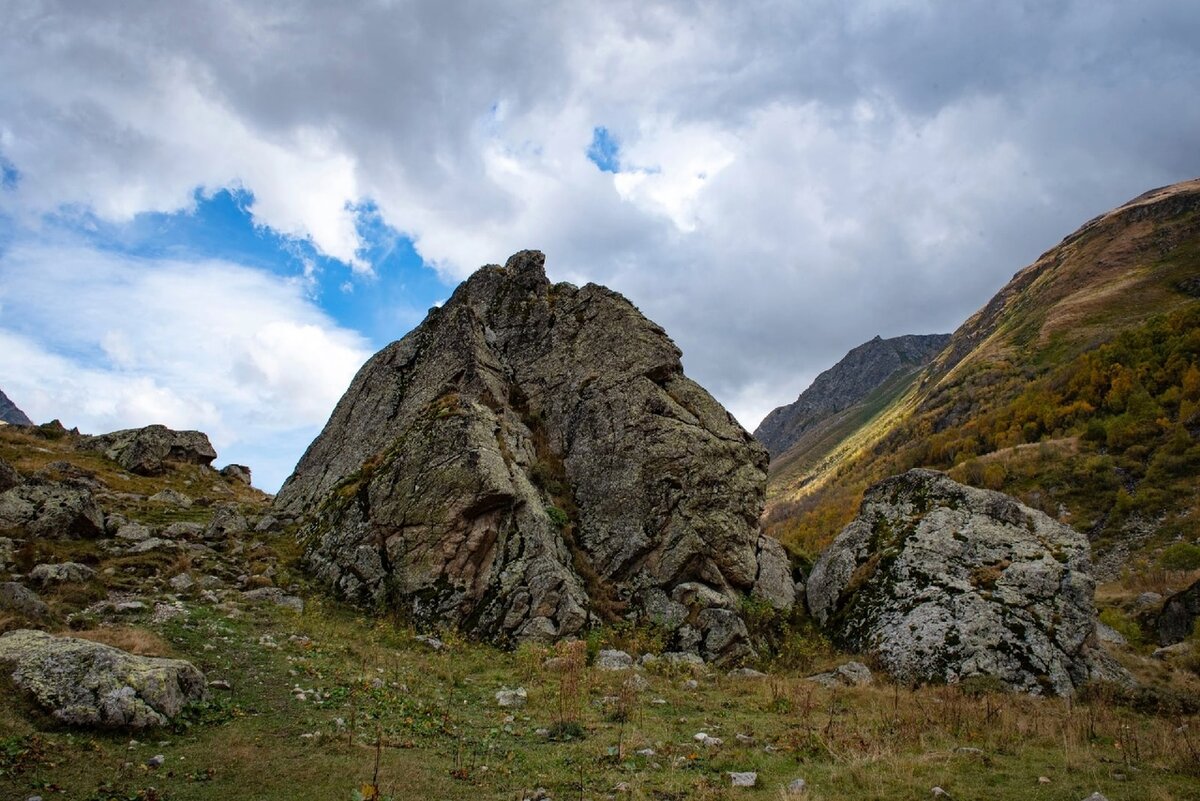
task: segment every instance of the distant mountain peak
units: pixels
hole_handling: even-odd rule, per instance
[[[794,403],[774,409],[753,433],[775,458],[786,451],[806,433],[834,415],[861,401],[899,372],[913,372],[929,363],[949,342],[950,334],[906,335],[885,340],[879,335],[849,351],[845,357],[831,368],[821,373]]]
[[[11,425],[32,426],[33,424],[32,420],[6,396],[2,390],[0,390],[0,421]]]

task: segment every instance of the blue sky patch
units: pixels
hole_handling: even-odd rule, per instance
[[[593,134],[593,139],[587,151],[587,158],[595,164],[602,172],[618,173],[620,168],[619,158],[620,152],[619,142],[604,126],[594,127]]]

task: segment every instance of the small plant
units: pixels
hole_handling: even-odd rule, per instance
[[[1188,571],[1200,569],[1200,547],[1190,543],[1182,542],[1177,542],[1165,548],[1159,558],[1159,563],[1162,568],[1167,570]]]
[[[545,507],[545,510],[552,523],[560,530],[565,528],[569,522],[569,517],[565,511],[559,507],[550,505]]]

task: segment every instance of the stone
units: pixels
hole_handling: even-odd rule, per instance
[[[157,550],[178,548],[178,546],[172,541],[156,537],[152,537],[136,542],[125,551],[128,554],[142,554]]]
[[[505,688],[495,693],[495,697],[497,705],[503,708],[519,708],[525,706],[528,698],[526,689],[521,687],[512,690]]]
[[[597,669],[607,671],[623,671],[632,668],[634,662],[632,658],[628,653],[618,650],[600,650],[595,659],[594,665]]]
[[[178,508],[191,508],[194,503],[193,499],[189,496],[183,493],[170,488],[166,488],[152,495],[148,499],[150,502]]]
[[[195,587],[196,583],[189,573],[181,573],[169,579],[168,583],[171,588],[177,592],[182,593],[188,592]]]
[[[162,475],[171,463],[209,466],[217,455],[206,435],[198,431],[175,431],[161,425],[151,425],[143,428],[122,430],[87,438],[79,445],[83,449],[100,452],[130,472],[150,476]]]
[[[157,754],[147,759],[145,764],[150,768],[157,768],[163,765],[166,760],[165,756],[161,754]]]
[[[873,685],[873,676],[868,666],[856,661],[851,661],[843,664],[831,671],[816,674],[806,677],[806,679],[828,688],[843,686],[848,687]]]
[[[728,676],[737,679],[758,679],[767,678],[768,674],[754,669],[742,667],[729,671]]]
[[[265,587],[241,592],[243,598],[250,601],[268,601],[278,606],[288,608],[301,614],[304,609],[304,600],[297,596],[287,594],[283,589],[276,587]]]
[[[1097,621],[1096,628],[1096,634],[1099,641],[1108,644],[1123,647],[1128,644],[1126,637],[1116,630],[1102,622]]]
[[[17,547],[17,543],[13,539],[6,537],[0,537],[0,571],[5,571],[15,567],[15,559]]]
[[[1098,646],[1088,540],[1083,535],[1003,494],[965,486],[936,471],[916,469],[876,484],[867,491],[858,514],[817,561],[807,581],[808,608],[838,646],[850,651],[873,654],[892,676],[905,683],[936,682],[955,683],[972,676],[993,676],[1012,689],[1037,694],[1069,694],[1092,678],[1131,684],[1131,677]]]
[[[732,787],[756,787],[758,774],[755,772],[729,772]]]
[[[220,475],[225,478],[250,486],[252,481],[251,474],[251,470],[248,466],[232,463],[220,469]]]
[[[0,611],[17,613],[30,620],[37,621],[44,619],[49,613],[48,607],[36,593],[21,584],[14,582],[0,582]]]
[[[1197,619],[1200,615],[1200,579],[1187,588],[1166,598],[1155,621],[1155,627],[1159,644],[1164,647],[1180,642],[1189,637],[1194,631]]]
[[[0,492],[4,492],[24,482],[19,472],[8,463],[0,458]]]
[[[12,683],[62,723],[74,726],[139,729],[167,725],[188,703],[203,700],[206,694],[205,676],[190,663],[182,660],[137,656],[108,645],[29,630],[16,630],[0,637],[0,667],[11,674]]]
[[[258,520],[254,527],[254,531],[260,533],[272,532],[278,530],[282,527],[280,522],[274,515],[265,515]]]
[[[151,530],[147,527],[141,524],[134,522],[126,522],[117,529],[115,536],[119,539],[131,542],[139,542],[148,539],[152,536]]]
[[[167,539],[175,540],[180,539],[195,539],[203,535],[205,527],[198,523],[184,521],[180,521],[168,525],[161,532],[161,536]]]
[[[228,504],[219,507],[215,510],[210,522],[205,531],[204,536],[208,539],[221,539],[249,531],[249,525],[245,517],[236,505]]]
[[[1082,801],[1109,801],[1106,797],[1097,791],[1092,794]]]
[[[451,624],[482,640],[544,642],[580,635],[593,624],[628,618],[666,625],[672,650],[695,650],[716,661],[739,659],[754,651],[739,614],[740,600],[750,595],[785,611],[795,602],[787,554],[758,530],[765,489],[766,453],[710,395],[683,374],[679,351],[662,330],[621,296],[601,287],[549,283],[540,252],[525,251],[499,266],[481,268],[415,330],[368,361],[275,499],[275,514],[298,514],[308,569],[343,597],[367,606],[399,604],[420,624]],[[672,590],[687,583],[703,587],[694,606],[679,601]],[[684,622],[694,613],[695,629],[684,631]],[[727,614],[709,614],[718,603]]]
[[[786,787],[786,794],[789,796],[798,796],[806,794],[808,789],[806,780],[802,778],[797,778],[790,781]]]
[[[82,564],[70,562],[51,564],[39,564],[32,569],[29,575],[30,579],[43,585],[61,583],[80,583],[88,581],[95,577],[95,570]]]
[[[416,641],[425,645],[435,652],[445,650],[446,646],[443,641],[435,637],[427,635],[416,635],[414,638]]]
[[[32,537],[51,539],[83,539],[103,536],[105,529],[103,515],[90,489],[68,483],[33,479],[0,493],[0,528],[21,529]]]
[[[1156,592],[1148,592],[1141,593],[1136,597],[1134,602],[1136,607],[1141,610],[1147,610],[1157,608],[1161,605],[1164,599],[1162,595]]]

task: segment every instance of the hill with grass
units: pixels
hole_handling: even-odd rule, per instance
[[[1089,535],[1102,578],[1163,568],[1200,567],[1198,476],[1200,472],[1200,180],[1154,190],[1090,221],[1023,270],[954,333],[945,348],[908,386],[848,429],[821,459],[797,463],[781,460],[772,467],[765,520],[768,530],[799,554],[815,557],[853,516],[866,488],[877,480],[920,466],[944,470],[963,483],[1006,492]]]

